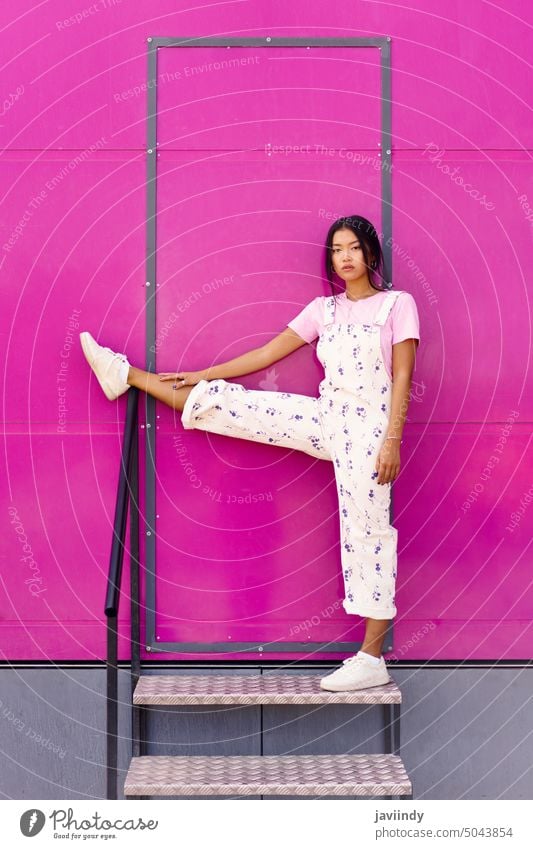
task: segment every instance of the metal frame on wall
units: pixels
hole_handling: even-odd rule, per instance
[[[380,50],[381,68],[381,181],[383,250],[386,267],[392,277],[392,268],[391,111],[390,37],[362,38],[301,38],[283,37],[219,38],[215,37],[185,38],[168,38],[148,37],[147,188],[146,314],[146,370],[155,374],[156,308],[157,276],[156,257],[156,233],[157,211],[156,202],[157,150],[157,57],[159,48],[232,47],[268,48],[273,47],[341,47],[374,48]],[[322,653],[353,652],[356,642],[249,642],[183,643],[163,642],[157,639],[155,610],[156,596],[155,543],[156,539],[155,468],[156,399],[145,393],[146,447],[145,519],[145,557],[146,595],[145,646],[147,651],[163,652],[206,653],[216,652],[236,654],[240,652],[277,653],[302,651],[305,655]],[[384,651],[392,651],[393,624],[391,620],[385,640]],[[390,519],[392,523],[393,510],[391,498]]]

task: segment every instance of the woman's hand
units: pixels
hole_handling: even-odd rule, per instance
[[[173,380],[173,389],[181,388],[184,386],[191,386],[196,384],[203,379],[202,372],[194,371],[190,372],[183,371],[175,373],[158,373],[159,379],[162,381],[166,381]]]
[[[391,482],[398,476],[400,468],[400,440],[396,439],[385,439],[378,455],[375,468],[378,473],[377,484],[383,484]]]

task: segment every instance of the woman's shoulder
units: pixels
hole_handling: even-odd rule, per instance
[[[419,324],[420,326],[418,311],[415,300],[412,294],[405,290],[394,290],[398,292],[398,296],[395,300],[389,316],[393,332],[393,344],[407,338],[415,338],[420,339]]]
[[[400,290],[395,289],[391,290],[391,293],[397,293],[393,307],[395,311],[399,310],[408,309],[416,309],[416,302],[412,294],[406,290]]]
[[[398,300],[402,299],[403,300],[410,299],[414,301],[414,298],[412,294],[406,290],[392,289],[388,291],[392,292],[390,293],[397,293],[399,296]]]

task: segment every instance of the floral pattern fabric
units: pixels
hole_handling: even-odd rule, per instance
[[[388,292],[372,324],[335,323],[335,295],[324,299],[325,318],[323,331],[318,340],[316,352],[326,374],[320,384],[318,398],[292,393],[247,389],[241,385],[224,380],[201,381],[192,388],[185,404],[181,419],[184,429],[193,428],[303,451],[312,456],[333,462],[339,503],[340,553],[345,592],[343,606],[347,613],[379,619],[393,619],[397,612],[394,601],[397,566],[397,531],[390,523],[391,483],[377,484],[376,458],[386,436],[390,413],[392,385],[383,361],[380,332],[399,292]]]

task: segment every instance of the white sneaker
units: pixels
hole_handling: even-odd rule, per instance
[[[129,369],[129,364],[125,355],[113,351],[109,348],[99,345],[88,331],[80,332],[80,341],[85,356],[97,378],[108,400],[114,400],[128,390],[130,386],[127,382],[127,376]]]
[[[342,666],[320,680],[320,688],[336,692],[351,691],[384,685],[391,681],[384,659],[381,657],[377,665],[362,657],[355,655],[344,660]]]

